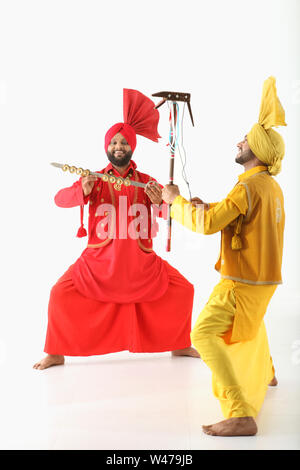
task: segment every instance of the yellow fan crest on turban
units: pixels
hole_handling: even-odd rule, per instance
[[[285,147],[283,139],[278,132],[272,129],[273,126],[286,126],[285,119],[285,112],[277,95],[276,84],[275,78],[271,76],[264,82],[260,110],[258,123],[255,124],[247,135],[247,139],[251,150],[259,160],[268,165],[268,170],[271,175],[277,175],[281,170],[281,162],[284,156],[285,151]]]

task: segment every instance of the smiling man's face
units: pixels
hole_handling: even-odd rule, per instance
[[[123,167],[127,166],[131,159],[133,153],[130,146],[125,139],[121,133],[117,133],[112,139],[109,145],[108,144],[107,154],[109,161],[115,166],[119,167]]]

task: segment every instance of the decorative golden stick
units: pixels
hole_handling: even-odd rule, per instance
[[[63,164],[52,162],[51,165],[60,168],[64,171],[68,171],[71,173],[75,173],[78,175],[83,177],[91,175],[101,178],[105,182],[109,182],[113,184],[115,189],[120,191],[123,183],[126,187],[131,185],[140,187],[144,188],[147,184],[131,180],[127,176],[126,178],[118,177],[109,174],[103,173],[93,172],[88,169],[84,169],[80,167],[79,168],[67,164]]]

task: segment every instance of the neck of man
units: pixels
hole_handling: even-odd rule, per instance
[[[112,164],[113,167],[118,171],[121,176],[125,173],[128,168],[130,164],[130,161],[127,165],[123,166],[119,166]]]
[[[265,166],[267,170],[267,165],[259,160],[257,157],[254,157],[254,158],[248,161],[243,164],[245,172],[257,166]]]

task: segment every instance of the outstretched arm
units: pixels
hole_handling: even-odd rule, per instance
[[[241,214],[246,215],[248,210],[248,201],[245,186],[237,184],[234,188],[223,201],[213,204],[207,211],[204,204],[195,205],[188,201],[180,195],[178,187],[173,188],[169,191],[169,184],[163,189],[163,197],[166,202],[172,203],[171,212],[171,217],[186,227],[195,232],[206,234],[213,234],[223,229]]]
[[[77,181],[70,187],[64,188],[62,189],[56,194],[54,199],[57,206],[67,208],[83,205],[87,203],[93,190],[94,183],[98,178],[94,176],[90,175],[87,177],[81,178]]]

